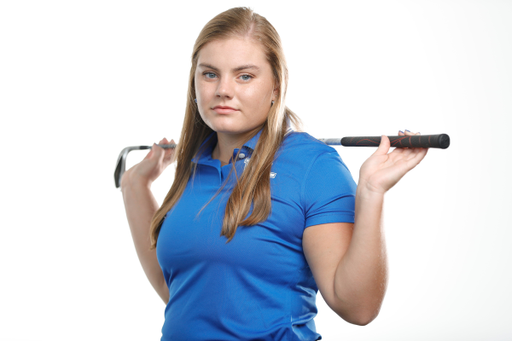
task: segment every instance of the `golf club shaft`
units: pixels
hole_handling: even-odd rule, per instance
[[[416,148],[438,148],[445,149],[449,147],[450,143],[450,137],[446,134],[439,134],[435,135],[417,135],[395,136],[388,136],[392,147],[403,148],[407,147]],[[381,140],[381,136],[353,136],[355,137],[332,138],[323,138],[319,140],[329,145],[341,145],[349,147],[357,146],[372,147],[378,147]],[[177,144],[156,144],[160,147],[167,149],[171,149],[176,148]]]

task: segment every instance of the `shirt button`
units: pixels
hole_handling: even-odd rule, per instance
[[[247,156],[243,153],[240,153],[239,155],[239,159],[243,159]]]

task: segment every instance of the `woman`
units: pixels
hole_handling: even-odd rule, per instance
[[[380,223],[384,193],[424,158],[427,149],[396,149],[388,155],[389,141],[386,136],[377,150],[361,167],[358,188],[335,150],[306,134],[292,131],[290,126],[298,124],[298,118],[285,105],[288,74],[278,34],[266,19],[245,8],[234,8],[218,15],[203,28],[194,46],[185,119],[177,151],[161,149],[155,145],[145,159],[124,174],[121,185],[128,219],[139,259],[150,282],[166,304],[162,340],[319,340],[313,319],[316,314],[315,297],[318,289],[329,306],[347,322],[363,325],[377,317],[385,292],[387,277],[385,248]],[[175,180],[160,209],[150,191],[150,185],[175,158],[177,163]]]

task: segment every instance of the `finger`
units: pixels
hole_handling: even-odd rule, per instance
[[[164,161],[167,163],[171,163],[173,160],[175,156],[175,148],[170,148],[168,149],[167,150],[166,148]],[[175,142],[172,138],[170,142],[166,140],[166,144],[175,144]]]
[[[146,155],[143,160],[150,159],[153,155],[154,151],[153,153],[153,149],[149,149],[151,150]]]
[[[159,146],[155,143],[152,144],[151,150],[148,154],[145,159],[147,158],[151,158],[155,156],[157,159],[161,159],[162,158],[164,153],[165,153],[164,149]],[[165,139],[161,139],[158,144],[163,144]]]
[[[391,160],[395,161],[395,162],[399,160],[408,160],[411,153],[411,148],[406,148],[400,147],[402,148],[395,148],[395,150],[389,154]]]
[[[172,149],[168,148],[170,149],[165,149],[165,157],[166,157],[170,154],[172,153]],[[164,137],[161,142],[161,144],[165,144],[167,145],[171,143]]]
[[[399,159],[403,159],[403,156],[404,152],[409,148],[395,148],[392,152],[388,154],[389,158],[389,159],[391,162],[395,162]]]
[[[423,159],[426,155],[428,151],[428,148],[415,148],[414,152],[411,156],[406,162],[408,170],[409,171],[418,165]]]
[[[419,132],[415,133],[407,129],[406,129],[404,134],[407,136],[416,135],[420,135],[420,133]]]
[[[172,149],[170,149],[171,153],[169,154],[174,155],[176,151],[176,147]],[[176,142],[173,140],[175,139],[171,139],[170,144],[175,144],[173,145],[177,146]]]
[[[157,160],[161,162],[165,156],[165,150],[161,147],[154,143],[152,147],[152,151],[154,156]],[[164,139],[160,140],[159,144],[163,144],[164,143]]]
[[[412,160],[418,164],[421,162],[426,155],[429,149],[427,148],[417,148],[417,153],[413,156]]]

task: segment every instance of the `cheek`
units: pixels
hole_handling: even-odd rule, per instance
[[[197,108],[202,121],[211,128],[209,116],[204,114],[206,112],[204,108],[200,106],[197,107],[199,108]]]
[[[212,93],[212,83],[208,82],[205,82],[201,75],[196,75],[195,77],[194,84],[196,96],[198,98],[204,98],[208,96],[211,91]]]
[[[194,86],[195,90],[196,98],[201,98],[204,91],[203,90],[202,83],[201,85],[200,79],[199,81],[196,75],[195,82],[194,81],[195,85]]]
[[[267,119],[268,114],[270,107],[270,90],[267,92],[265,88],[261,87],[256,87],[250,90],[246,89],[249,91],[244,92],[244,101],[242,98],[242,102],[246,104],[245,111],[247,113],[249,113],[253,120],[257,121],[259,123]]]
[[[255,105],[259,106],[263,105],[268,102],[270,105],[271,89],[266,89],[269,87],[259,85],[257,86],[251,87],[244,90],[240,95],[245,99],[249,101]]]

